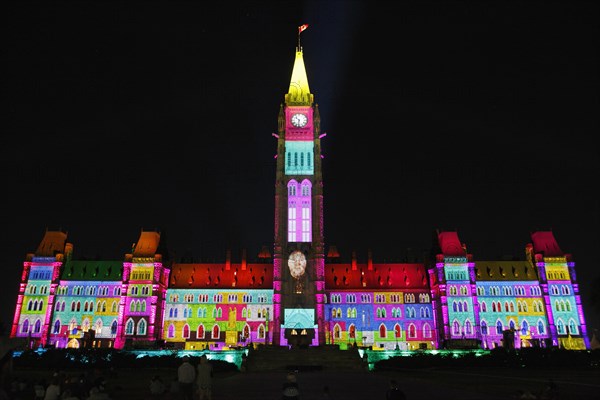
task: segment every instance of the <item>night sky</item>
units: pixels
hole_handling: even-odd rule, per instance
[[[142,230],[160,229],[174,259],[223,262],[228,247],[237,255],[244,247],[252,259],[263,245],[273,248],[274,192],[277,115],[289,86],[299,24],[310,24],[300,37],[310,86],[321,114],[324,152],[325,240],[348,258],[354,248],[361,260],[371,248],[375,261],[398,261],[421,256],[430,249],[435,229],[456,231],[476,260],[522,259],[532,231],[552,230],[562,250],[574,256],[589,331],[600,326],[600,319],[590,304],[592,281],[600,278],[598,265],[600,208],[596,193],[599,180],[600,156],[595,139],[599,130],[598,84],[599,8],[596,2],[454,2],[450,1],[230,2],[209,6],[197,2],[22,2],[4,4],[3,73],[3,116],[1,237],[3,278],[0,321],[10,326],[24,257],[36,249],[46,229],[67,231],[77,258],[123,259]]]

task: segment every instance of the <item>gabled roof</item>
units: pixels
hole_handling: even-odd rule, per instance
[[[247,263],[246,269],[242,269],[242,264],[231,264],[230,269],[226,269],[226,263],[200,263],[186,264],[181,263],[172,265],[169,283],[169,288],[180,289],[224,289],[228,288],[233,289],[273,289],[273,265],[265,263]]]
[[[564,256],[564,254],[558,245],[553,235],[552,231],[538,231],[531,234],[532,242],[533,240],[534,252],[536,254],[541,253],[547,257],[559,257]]]
[[[75,260],[73,261],[68,261],[63,268],[60,278],[62,280],[79,281],[122,281],[123,264],[122,261],[99,261]]]
[[[475,261],[475,267],[476,277],[477,281],[525,281],[529,280],[534,281],[538,281],[537,270],[527,261]]]
[[[466,252],[461,243],[456,232],[450,231],[452,232],[438,232],[438,240],[439,246],[443,255],[453,257],[466,257]]]
[[[35,257],[54,257],[58,254],[64,254],[67,235],[66,233],[59,231],[46,231],[43,238],[38,247],[35,253]]]
[[[395,290],[428,289],[429,285],[425,268],[423,264],[417,263],[394,263],[378,264],[374,263],[371,270],[368,269],[368,264],[357,264],[356,269],[352,270],[352,264],[327,264],[325,267],[325,287],[327,291],[344,290]]]

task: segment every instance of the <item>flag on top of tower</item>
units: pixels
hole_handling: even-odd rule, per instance
[[[299,34],[308,28],[308,24],[304,24],[298,27],[299,31]]]

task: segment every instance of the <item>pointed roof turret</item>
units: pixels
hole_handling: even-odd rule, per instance
[[[289,88],[288,92],[285,96],[285,101],[286,105],[301,106],[311,106],[314,100],[314,96],[310,92],[306,71],[303,59],[303,55],[302,48],[298,47],[296,50],[296,54]]]

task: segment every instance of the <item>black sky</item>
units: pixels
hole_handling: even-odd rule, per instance
[[[325,238],[347,256],[356,248],[360,259],[370,247],[376,259],[390,261],[429,250],[434,229],[456,230],[477,261],[509,256],[522,257],[531,231],[552,229],[563,251],[574,254],[589,328],[600,328],[600,320],[589,304],[592,280],[600,278],[595,258],[598,253],[600,210],[597,194],[600,155],[594,139],[598,131],[598,7],[595,2],[375,2],[277,2],[233,2],[207,6],[199,2],[14,2],[4,6],[3,91],[6,98],[1,159],[3,175],[2,262],[6,277],[0,321],[11,321],[24,256],[35,250],[46,228],[67,230],[77,256],[121,260],[142,229],[160,229],[166,236],[173,256],[223,260],[226,248],[247,249],[251,258],[263,245],[272,246],[273,230],[275,132],[279,107],[288,88],[299,24],[310,24],[301,38],[309,82],[322,116],[324,162]]]

